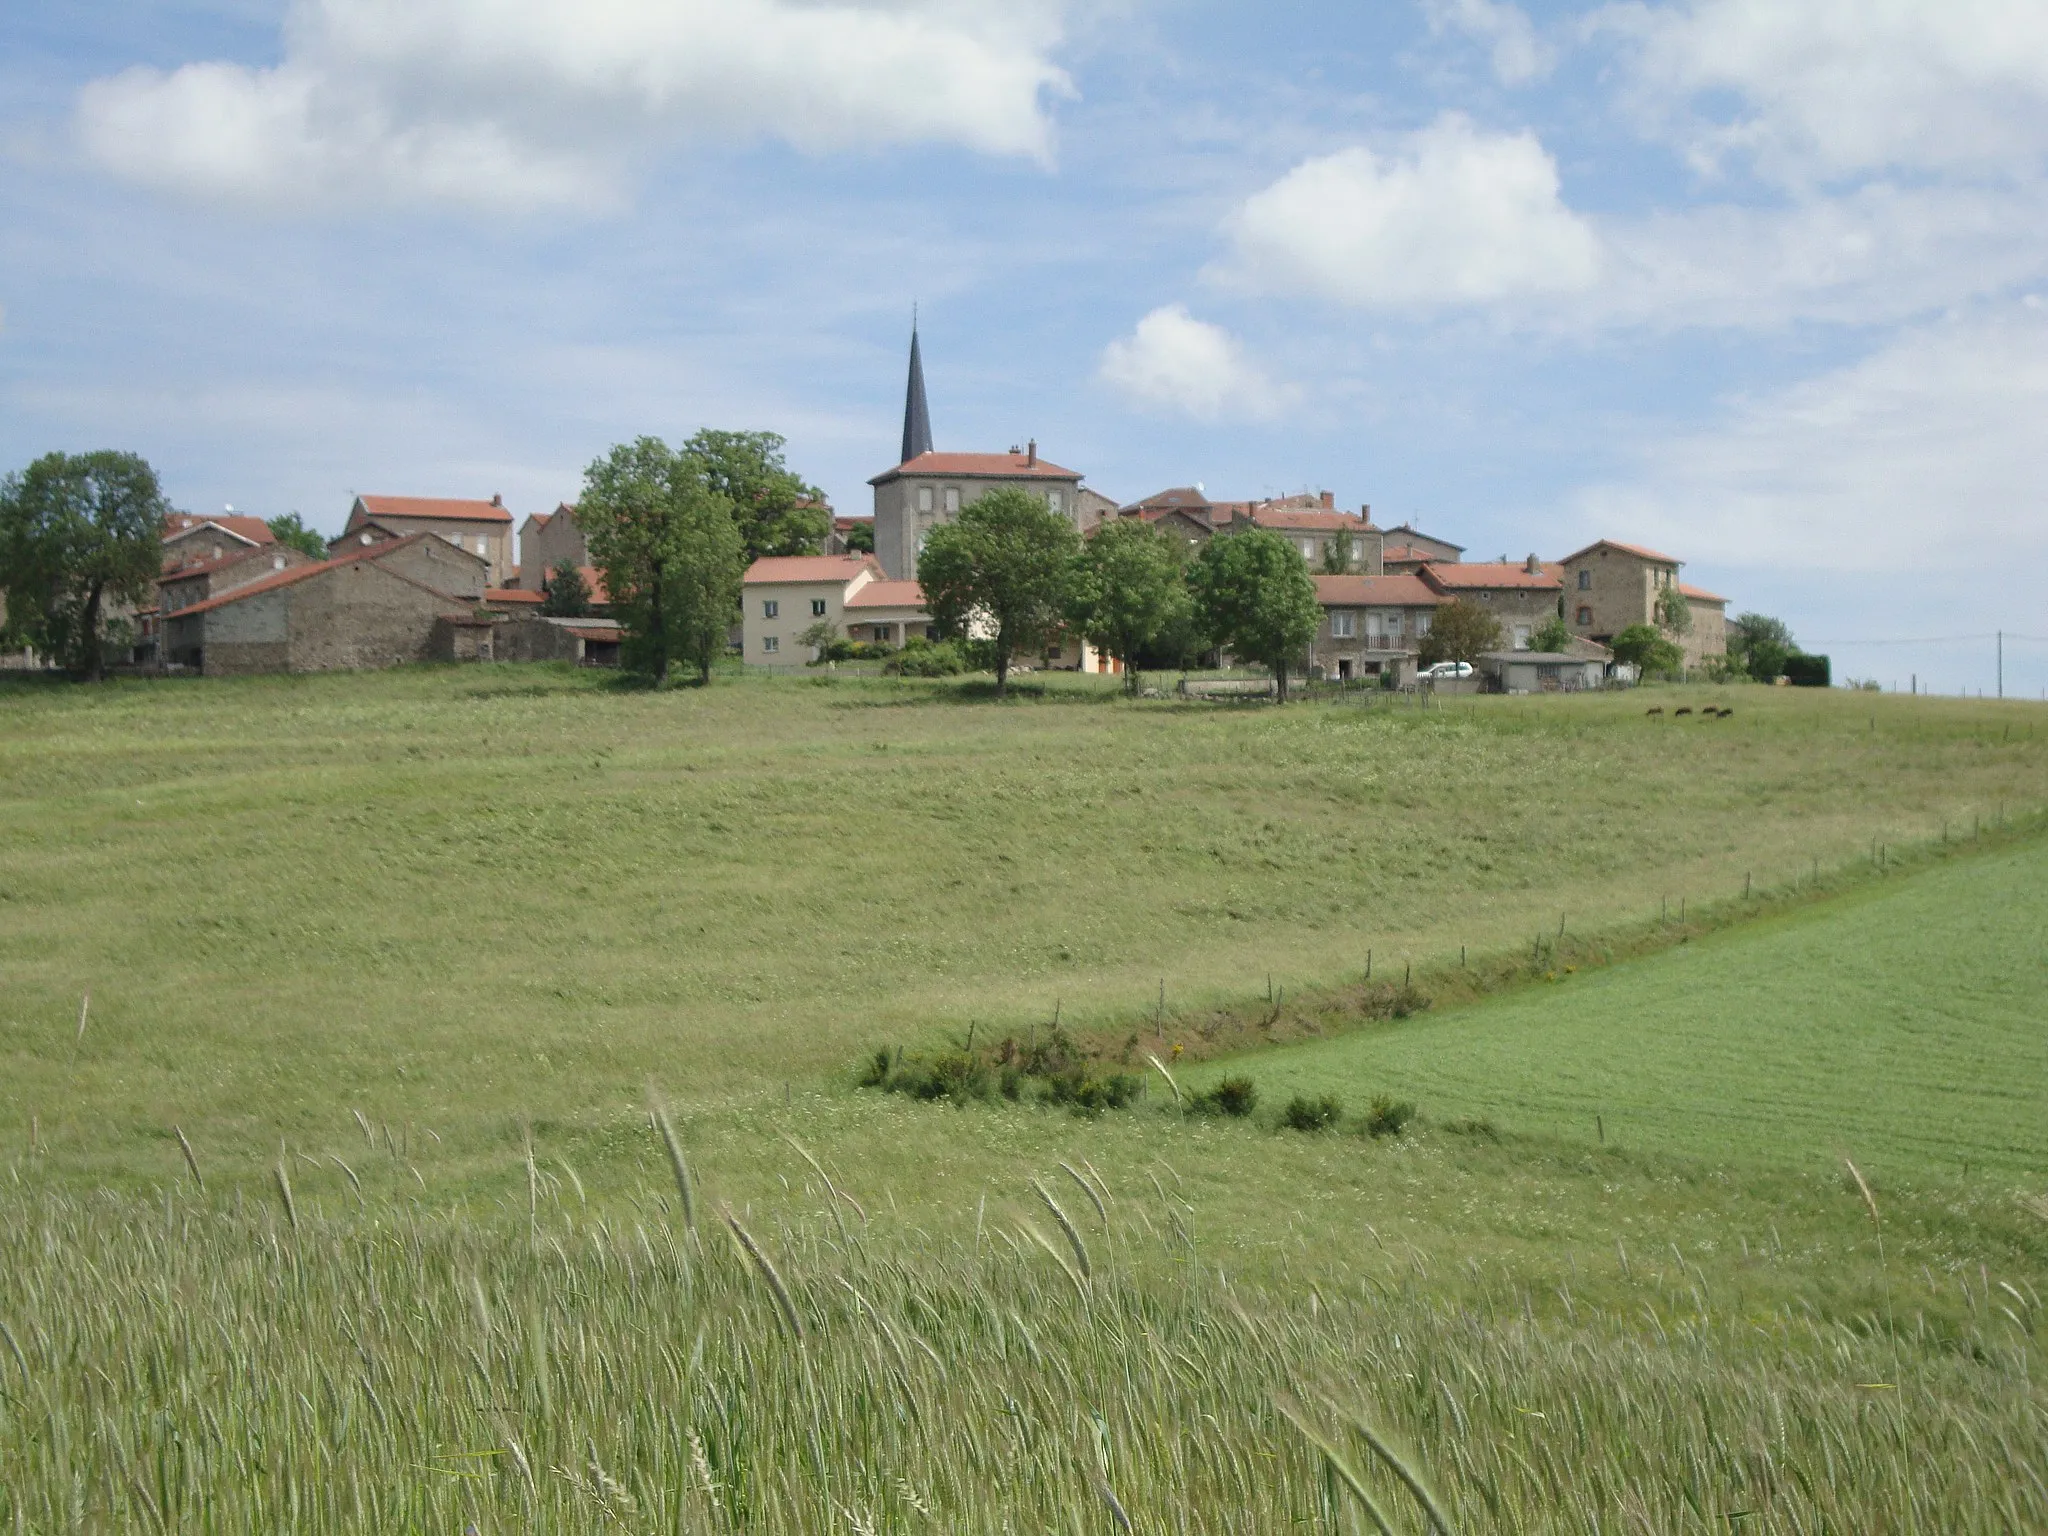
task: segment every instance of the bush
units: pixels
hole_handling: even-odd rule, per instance
[[[959,648],[954,642],[933,642],[914,635],[886,663],[885,670],[892,675],[920,677],[938,677],[958,675],[967,669]]]
[[[1793,654],[1787,657],[1783,664],[1783,674],[1793,686],[1816,687],[1828,687],[1831,683],[1831,670],[1829,657],[1822,655]]]
[[[1365,1121],[1365,1129],[1369,1135],[1376,1137],[1399,1136],[1417,1113],[1412,1103],[1397,1101],[1386,1095],[1375,1095],[1371,1102]]]
[[[908,1056],[881,1048],[862,1066],[857,1079],[860,1086],[905,1094],[922,1101],[989,1101],[1000,1095],[1004,1100],[1059,1105],[1090,1113],[1127,1107],[1141,1095],[1145,1083],[1141,1075],[1105,1070],[1092,1063],[1057,1023],[1021,1044],[1014,1036],[977,1049],[970,1044],[929,1055]]]
[[[1256,1106],[1258,1094],[1254,1082],[1246,1077],[1234,1077],[1224,1079],[1207,1091],[1194,1095],[1191,1101],[1192,1106],[1197,1112],[1239,1118],[1250,1116]]]
[[[1329,1094],[1314,1098],[1298,1095],[1289,1102],[1282,1114],[1283,1128],[1305,1132],[1320,1132],[1338,1125],[1342,1118],[1341,1101]]]

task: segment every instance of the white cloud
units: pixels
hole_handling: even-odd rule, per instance
[[[1725,568],[1863,576],[1970,572],[2028,592],[2034,607],[2048,570],[2048,385],[2048,311],[2031,301],[2010,303],[1906,332],[1860,362],[1768,395],[1734,402],[1718,426],[1647,445],[1636,480],[1589,489],[1578,498],[1576,522],[1582,534],[1634,538]]]
[[[1555,65],[1555,51],[1539,37],[1527,14],[1516,5],[1498,0],[1425,0],[1425,9],[1432,33],[1457,32],[1489,49],[1494,74],[1505,85],[1520,85],[1547,75]]]
[[[2048,153],[2048,7],[2035,0],[1694,0],[1669,6],[1617,5],[1596,15],[1594,26],[1634,40],[1637,105],[1662,120],[1714,93],[1733,93],[1739,109],[1675,124],[1703,165],[1733,151],[1751,154],[1765,171],[1792,179],[1827,178],[1889,168],[1966,169],[2005,174]]]
[[[299,0],[286,27],[284,60],[272,69],[197,62],[168,73],[141,67],[88,85],[78,99],[78,130],[89,155],[114,174],[178,194],[285,207],[338,202],[448,202],[500,209],[600,205],[616,199],[635,149],[671,137],[775,138],[812,153],[916,143],[950,143],[983,153],[1048,160],[1052,133],[1043,98],[1071,88],[1047,54],[1060,36],[1055,0],[847,0],[819,5],[795,0]]]
[[[1113,341],[1103,350],[1099,376],[1139,405],[1183,413],[1205,422],[1227,417],[1269,418],[1293,398],[1293,391],[1275,383],[1246,357],[1240,343],[1223,328],[1194,318],[1183,304],[1158,307],[1140,320],[1130,336]]]
[[[1599,245],[1591,228],[1561,202],[1556,165],[1532,133],[1485,133],[1454,112],[1406,138],[1387,157],[1361,145],[1307,161],[1247,200],[1228,222],[1233,249],[1217,276],[1257,291],[1318,296],[1361,307],[1487,303],[1525,295],[1571,293],[1591,287],[1599,276]]]

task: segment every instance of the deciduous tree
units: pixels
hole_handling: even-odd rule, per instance
[[[1608,643],[1617,661],[1639,667],[1644,676],[1672,676],[1678,672],[1684,660],[1680,649],[1655,626],[1648,624],[1635,624],[1625,628]]]
[[[1290,670],[1304,658],[1322,623],[1322,611],[1311,575],[1298,548],[1274,532],[1256,527],[1209,539],[1194,563],[1190,579],[1204,629],[1214,644],[1227,648],[1240,659],[1266,666],[1277,680],[1279,700],[1287,700]]]
[[[103,676],[109,608],[140,603],[161,571],[163,524],[171,509],[150,466],[135,454],[106,451],[75,455],[52,453],[0,481],[0,592],[5,595],[7,637],[58,657],[96,681]]]
[[[703,429],[691,437],[681,451],[697,465],[709,487],[730,499],[749,562],[763,557],[818,554],[832,525],[822,490],[805,482],[788,468],[784,457],[785,439],[774,432]]]
[[[1071,522],[1029,492],[1009,487],[993,490],[965,507],[955,521],[933,528],[919,557],[918,577],[932,620],[946,638],[985,640],[991,648],[998,696],[1004,696],[1013,656],[1043,644],[1059,627],[1080,540]]]
[[[1574,637],[1571,630],[1561,617],[1552,616],[1531,636],[1531,646],[1534,651],[1556,654],[1568,654]]]
[[[1480,604],[1464,599],[1457,599],[1437,607],[1429,631],[1421,640],[1418,648],[1420,664],[1427,666],[1444,661],[1475,663],[1481,654],[1502,649],[1503,629],[1497,617]]]
[[[545,616],[571,618],[588,616],[592,606],[590,589],[580,570],[572,561],[563,560],[550,572],[540,611]]]
[[[1162,643],[1176,636],[1193,605],[1187,582],[1185,546],[1177,539],[1141,519],[1129,518],[1104,522],[1087,541],[1075,565],[1068,597],[1068,616],[1094,646],[1116,659],[1124,667],[1126,691],[1135,695],[1140,689],[1139,658],[1162,650]]]
[[[589,466],[576,512],[596,567],[603,572],[610,605],[626,631],[626,662],[663,682],[674,658],[694,662],[706,684],[737,615],[746,551],[728,498],[708,484],[698,460],[645,436],[631,444],[622,444]]]
[[[266,519],[266,526],[278,543],[303,553],[316,560],[325,560],[328,554],[326,541],[319,533],[304,523],[297,511]]]
[[[1788,625],[1782,620],[1755,613],[1739,615],[1735,623],[1737,643],[1731,647],[1730,659],[1735,662],[1754,679],[1768,683],[1784,673],[1787,660],[1800,653]]]

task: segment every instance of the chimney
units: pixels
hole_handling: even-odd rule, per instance
[[[498,493],[494,493],[489,502],[493,507],[502,508],[503,504],[501,495]]]
[[[1542,564],[1537,555],[1532,552],[1527,558],[1525,569],[1529,575],[1542,575]]]
[[[1320,501],[1322,508],[1326,510],[1334,510],[1334,496],[1332,491],[1326,489],[1321,492]]]
[[[1360,514],[1362,520],[1369,525],[1371,524],[1370,504],[1361,503]]]
[[[1037,446],[1035,438],[1031,438],[1028,443],[1026,463],[1027,467],[1035,467],[1037,463]]]

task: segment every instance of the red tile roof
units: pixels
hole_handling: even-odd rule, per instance
[[[545,599],[544,594],[513,588],[485,588],[484,599],[487,603],[506,605],[540,605]]]
[[[283,558],[290,560],[296,549],[287,554],[285,547],[270,548],[261,545],[240,547],[213,559],[183,564],[165,562],[160,574],[160,581],[168,582],[203,575],[247,560],[261,558]]]
[[[766,557],[756,560],[745,573],[744,581],[746,585],[851,581],[864,568],[875,567],[871,557],[863,553],[822,556]]]
[[[261,518],[233,513],[210,517],[175,512],[165,519],[163,538],[167,541],[206,527],[211,526],[243,539],[254,545],[267,545],[275,542],[275,537]]]
[[[1410,524],[1405,522],[1387,529],[1389,535],[1403,535],[1426,540],[1463,553],[1466,547],[1415,528]]]
[[[924,596],[918,582],[914,580],[884,580],[867,582],[848,599],[845,606],[849,609],[878,608],[909,608],[924,611]]]
[[[1278,531],[1299,531],[1332,532],[1347,530],[1357,533],[1367,531],[1372,525],[1360,516],[1333,510],[1261,505],[1252,507],[1250,518],[1258,526]]]
[[[1601,539],[1565,557],[1565,562],[1573,561],[1604,547],[1620,551],[1648,561],[1674,565],[1682,564],[1677,558],[1639,546],[1632,545],[1609,539]]]
[[[1313,577],[1319,601],[1323,606],[1438,606],[1447,600],[1419,577],[1411,573],[1386,576],[1340,575],[1317,575]]]
[[[392,517],[416,520],[444,520],[511,524],[512,515],[497,500],[483,500],[365,495],[357,497],[357,503],[368,517]]]
[[[1529,590],[1554,591],[1561,588],[1562,582],[1558,575],[1547,569],[1537,573],[1530,573],[1523,562],[1455,562],[1443,561],[1426,564],[1420,573],[1422,578],[1438,589],[1467,590]]]
[[[1702,602],[1724,604],[1728,602],[1727,598],[1698,587],[1681,582],[1678,587],[1682,595],[1689,599]]]
[[[869,484],[878,484],[910,474],[972,478],[1017,478],[1080,479],[1080,473],[1057,465],[1041,457],[1033,464],[1025,453],[984,454],[978,453],[946,453],[931,451],[871,479]]]

